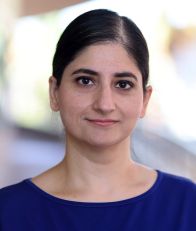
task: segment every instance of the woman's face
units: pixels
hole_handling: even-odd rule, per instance
[[[129,56],[124,48],[119,44],[109,43],[92,45],[83,50],[65,69],[63,75],[60,87],[56,87],[56,81],[54,77],[50,77],[50,90],[51,106],[54,111],[60,111],[61,118],[65,128],[68,139],[77,142],[99,147],[107,147],[122,142],[129,137],[135,126],[138,119],[144,116],[146,108],[151,92],[151,87],[147,88],[145,95],[143,94],[142,81],[142,77],[140,72],[133,59]]]

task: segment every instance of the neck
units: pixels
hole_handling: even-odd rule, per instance
[[[119,187],[119,182],[122,182],[123,178],[125,182],[128,177],[130,181],[130,170],[134,168],[134,163],[131,159],[130,146],[130,139],[129,137],[121,143],[108,147],[93,147],[93,148],[88,145],[82,144],[78,144],[77,142],[73,142],[71,139],[67,138],[66,145],[66,155],[64,159],[61,164],[62,170],[66,180],[68,183],[70,188],[81,187],[85,187],[96,191],[98,187],[108,191],[117,186]]]

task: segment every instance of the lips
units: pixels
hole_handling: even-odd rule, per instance
[[[110,126],[115,124],[120,121],[117,120],[109,119],[88,119],[86,120],[93,124],[101,126]]]

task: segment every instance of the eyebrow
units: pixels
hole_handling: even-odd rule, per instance
[[[90,69],[82,68],[75,70],[72,74],[72,75],[82,73],[92,75],[99,75],[98,72],[94,71]]]
[[[73,75],[82,73],[92,75],[98,76],[99,74],[99,73],[93,70],[85,68],[81,68],[76,70],[71,74]],[[114,74],[114,77],[120,78],[123,77],[129,77],[133,78],[137,81],[138,79],[136,75],[131,72],[127,71],[123,72],[119,72],[118,74],[118,72]]]
[[[137,81],[138,80],[136,76],[136,75],[131,72],[129,72],[125,71],[127,72],[123,72],[115,73],[115,75],[113,76],[118,77],[129,77],[133,78]]]

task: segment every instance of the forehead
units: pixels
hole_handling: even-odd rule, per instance
[[[126,71],[131,70],[129,71],[135,72],[136,75],[140,75],[140,72],[133,57],[128,54],[126,50],[121,44],[108,42],[109,43],[102,43],[91,45],[85,48],[80,52],[77,55],[73,61],[66,67],[65,71],[68,70],[76,68],[90,68],[95,70],[99,72],[101,71],[104,72]]]

